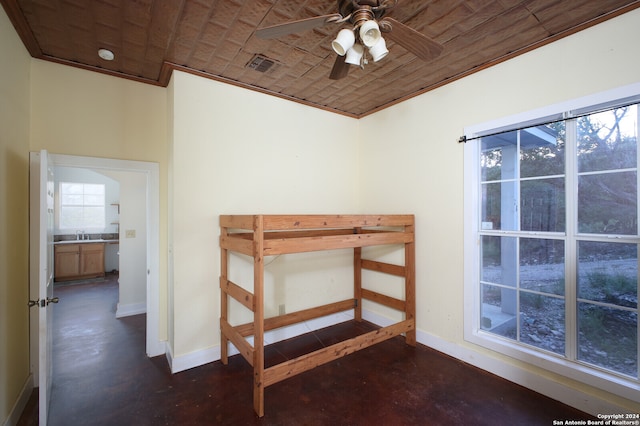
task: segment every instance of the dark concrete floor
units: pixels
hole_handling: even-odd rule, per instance
[[[172,375],[164,356],[149,359],[145,354],[145,315],[116,319],[117,282],[112,278],[105,281],[59,286],[54,290],[61,302],[55,307],[53,378],[49,425],[60,425],[306,425],[552,425],[554,420],[592,419],[589,415],[420,345],[416,348],[408,347],[401,338],[392,339],[269,387],[265,391],[265,415],[261,420],[254,414],[252,406],[252,370],[243,358],[234,355],[227,366],[217,362]],[[372,324],[351,321],[269,346],[266,350],[267,366],[372,329]],[[37,401],[35,392],[18,425],[37,425]],[[211,334],[217,325],[212,323],[211,328],[197,331]]]

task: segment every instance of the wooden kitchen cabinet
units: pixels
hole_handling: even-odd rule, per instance
[[[54,263],[55,280],[74,279],[72,278],[79,275],[80,267],[80,244],[63,244],[54,246],[55,265]]]
[[[100,277],[105,275],[104,264],[104,243],[88,243],[84,244],[80,244],[80,275],[83,277]]]
[[[105,275],[104,266],[104,243],[69,243],[56,245],[54,250],[55,260],[55,281],[60,281],[89,278],[101,277]]]

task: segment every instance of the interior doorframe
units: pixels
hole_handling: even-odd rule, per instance
[[[151,162],[65,155],[59,154],[50,154],[53,167],[59,166],[92,169],[143,173],[147,176],[146,191],[146,210],[147,226],[146,239],[147,251],[146,256],[147,260],[146,325],[146,355],[150,357],[166,354],[166,343],[159,338],[159,255],[160,251],[159,242],[160,221],[159,216],[159,164]]]

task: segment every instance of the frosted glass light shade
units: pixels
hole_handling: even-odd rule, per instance
[[[349,29],[341,29],[336,38],[332,43],[332,47],[335,52],[340,56],[344,56],[347,51],[354,45],[355,41],[355,35],[353,31]]]
[[[364,52],[363,46],[359,44],[354,44],[346,53],[346,63],[359,66]]]
[[[377,62],[387,56],[389,52],[386,47],[386,43],[384,38],[380,37],[379,41],[375,45],[369,49],[369,53],[370,53],[374,62]]]
[[[365,46],[370,47],[374,46],[378,42],[381,37],[381,33],[377,22],[373,20],[370,20],[363,23],[360,27],[359,34],[360,38]]]

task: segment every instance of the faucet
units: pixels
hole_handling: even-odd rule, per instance
[[[85,235],[85,231],[81,231],[80,230],[76,231],[76,239],[79,240],[83,240],[87,239],[87,235]]]

